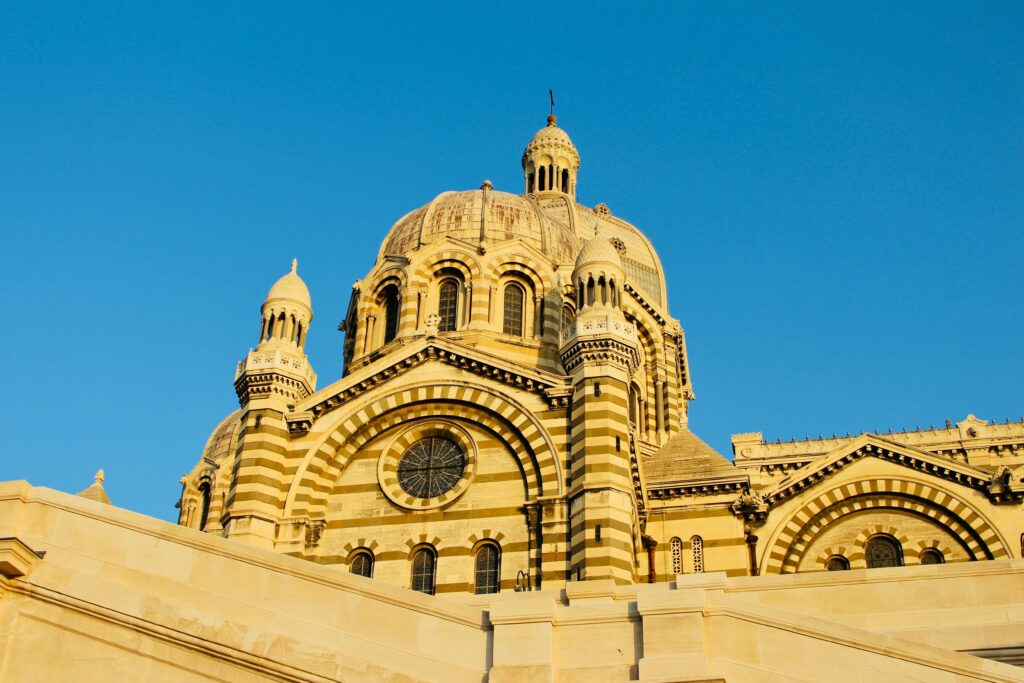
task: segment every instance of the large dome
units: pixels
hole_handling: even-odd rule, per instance
[[[494,244],[518,239],[531,245],[557,264],[573,264],[579,249],[579,242],[570,228],[548,217],[535,202],[524,196],[487,189],[468,191],[446,192],[439,195],[430,203],[407,214],[392,227],[383,243],[380,256],[408,254],[447,237],[467,243],[475,247],[483,241]]]

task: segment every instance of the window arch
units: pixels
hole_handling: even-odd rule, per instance
[[[199,526],[200,531],[204,530],[207,523],[210,509],[212,496],[211,491],[211,485],[209,481],[204,481],[199,486],[199,490],[201,497],[201,512]]]
[[[887,535],[878,535],[871,538],[866,544],[865,551],[866,562],[868,568],[889,567],[903,566],[902,547],[896,539]]]
[[[393,284],[387,286],[383,292],[384,322],[384,343],[386,344],[395,339],[397,335],[400,315],[400,300],[398,288]]]
[[[426,546],[418,549],[412,557],[411,588],[416,591],[432,595],[435,593],[436,552],[432,546]]]
[[[671,556],[672,562],[672,569],[673,575],[678,575],[683,573],[682,568],[682,543],[681,539],[677,537],[673,537],[670,541]]]
[[[509,283],[504,287],[503,304],[503,333],[508,335],[523,336],[523,325],[525,294],[521,285],[514,283]]]
[[[361,548],[353,552],[349,559],[349,567],[350,573],[368,578],[372,578],[375,561],[374,555],[369,549]]]
[[[848,559],[842,555],[832,555],[826,562],[826,571],[843,571],[851,569]]]
[[[500,548],[496,543],[486,542],[480,546],[476,554],[475,563],[475,594],[488,594],[500,592]]]
[[[944,564],[944,555],[938,548],[925,548],[919,555],[919,562],[921,565],[940,564]]]
[[[575,311],[572,306],[567,303],[562,306],[561,328],[564,329],[568,328],[575,320]]]
[[[691,546],[694,569],[694,573],[703,573],[704,569],[703,538],[698,535],[691,536]]]
[[[441,284],[439,289],[438,308],[439,323],[437,328],[441,332],[445,332],[454,331],[457,327],[459,288],[459,283],[453,279],[445,279]]]

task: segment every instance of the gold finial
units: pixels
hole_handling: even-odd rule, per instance
[[[550,108],[550,112],[546,122],[549,127],[554,127],[556,123],[556,118],[554,114],[555,103],[553,94],[553,90],[549,89]]]
[[[104,481],[105,477],[104,469],[99,469],[94,476],[94,482],[101,485]]]
[[[291,273],[295,274],[297,271],[297,258],[293,258],[291,265]]]

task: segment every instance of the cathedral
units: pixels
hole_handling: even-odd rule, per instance
[[[645,234],[602,204],[589,208],[575,201],[582,156],[552,114],[522,152],[523,194],[498,191],[486,180],[478,190],[445,192],[400,218],[384,236],[376,262],[354,287],[344,323],[343,377],[321,388],[303,349],[313,318],[313,303],[295,265],[272,286],[261,309],[258,343],[238,364],[234,384],[241,407],[218,424],[197,464],[183,480],[179,524],[426,593],[478,593],[563,587],[567,582],[609,579],[618,584],[653,583],[692,573],[719,572],[739,576],[981,561],[1019,556],[1024,495],[1024,424],[991,424],[973,417],[937,429],[766,444],[761,433],[734,434],[732,460],[715,451],[690,428],[688,406],[694,395],[683,327],[669,312],[665,270]]]
[[[232,385],[240,407],[216,423],[195,466],[182,478],[177,525],[118,508],[103,489],[104,475],[76,496],[18,481],[0,483],[0,681],[301,682],[443,681],[447,683],[759,683],[835,681],[1024,682],[1024,421],[999,423],[973,417],[922,430],[770,442],[759,432],[734,434],[731,458],[710,448],[688,417],[694,390],[683,326],[670,314],[665,272],[652,242],[603,203],[590,208],[576,202],[582,155],[552,114],[524,148],[522,194],[497,191],[488,180],[475,190],[443,192],[384,231],[375,263],[353,287],[345,319],[341,377],[321,384],[304,350],[310,334],[322,333],[297,262],[271,286],[251,329],[254,345],[238,360]]]

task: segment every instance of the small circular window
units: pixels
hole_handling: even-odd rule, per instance
[[[441,437],[428,437],[413,443],[402,456],[398,464],[398,481],[403,491],[412,496],[423,499],[435,498],[453,489],[462,479],[466,461],[463,451],[454,441]]]

